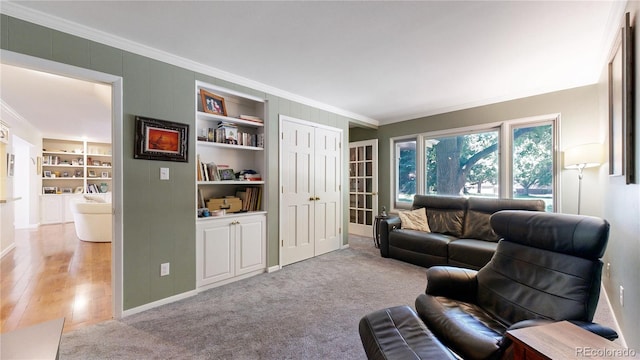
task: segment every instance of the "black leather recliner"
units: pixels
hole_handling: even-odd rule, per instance
[[[417,312],[427,327],[439,341],[464,359],[496,359],[504,356],[511,343],[504,335],[507,330],[556,321],[567,320],[611,340],[617,338],[617,334],[611,329],[592,323],[600,292],[602,260],[608,239],[609,225],[606,220],[588,216],[522,211],[500,211],[491,216],[491,225],[496,233],[502,237],[490,262],[478,271],[446,266],[436,266],[427,270],[427,292],[417,297],[415,305]]]

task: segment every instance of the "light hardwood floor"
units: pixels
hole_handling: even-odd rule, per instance
[[[16,248],[0,260],[1,282],[1,329],[2,333],[61,317],[65,317],[64,332],[107,320],[112,318],[111,261],[111,243],[95,243],[80,241],[76,235],[73,223],[40,226],[38,230],[16,230],[15,235]]]

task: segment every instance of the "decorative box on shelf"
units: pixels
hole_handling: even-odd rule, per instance
[[[207,200],[207,207],[210,211],[219,210],[224,210],[229,213],[233,213],[242,210],[242,203],[241,199],[233,196],[229,196],[224,198],[215,198]]]

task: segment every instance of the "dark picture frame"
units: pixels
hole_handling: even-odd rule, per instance
[[[203,111],[207,113],[220,115],[227,116],[226,106],[224,98],[215,94],[209,92],[203,89],[200,90],[201,102]]]
[[[634,116],[635,112],[634,95],[635,90],[634,77],[634,50],[633,29],[630,23],[630,14],[626,12],[623,25],[615,41],[613,51],[608,64],[609,117],[609,176],[625,176],[626,184],[632,184],[637,182],[635,164],[635,131]]]
[[[189,125],[169,121],[136,116],[135,119],[135,143],[134,158],[139,159],[182,162],[188,162],[188,135]]]

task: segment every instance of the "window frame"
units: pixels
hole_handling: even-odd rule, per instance
[[[552,140],[553,182],[552,187],[554,212],[561,212],[560,199],[561,166],[559,162],[560,136],[560,113],[507,120],[457,128],[424,132],[419,134],[394,137],[390,138],[390,147],[391,171],[394,176],[390,186],[391,213],[412,208],[410,204],[398,203],[398,162],[395,151],[397,143],[407,141],[416,141],[416,195],[424,195],[426,190],[425,167],[425,140],[442,137],[466,135],[481,132],[498,131],[498,159],[499,167],[498,171],[499,191],[499,198],[513,198],[513,180],[512,161],[513,143],[511,139],[513,130],[520,127],[525,127],[547,125],[552,125]]]
[[[421,183],[421,173],[420,166],[422,157],[419,152],[419,143],[420,135],[412,135],[408,136],[395,137],[390,140],[390,159],[392,159],[391,164],[392,167],[391,172],[393,175],[393,180],[391,183],[391,194],[393,195],[391,207],[392,211],[398,209],[411,209],[411,203],[402,203],[398,201],[399,182],[398,163],[398,158],[396,155],[396,150],[399,142],[400,143],[415,141],[416,143],[416,162],[415,166],[416,172],[416,194],[419,194],[417,184]]]

